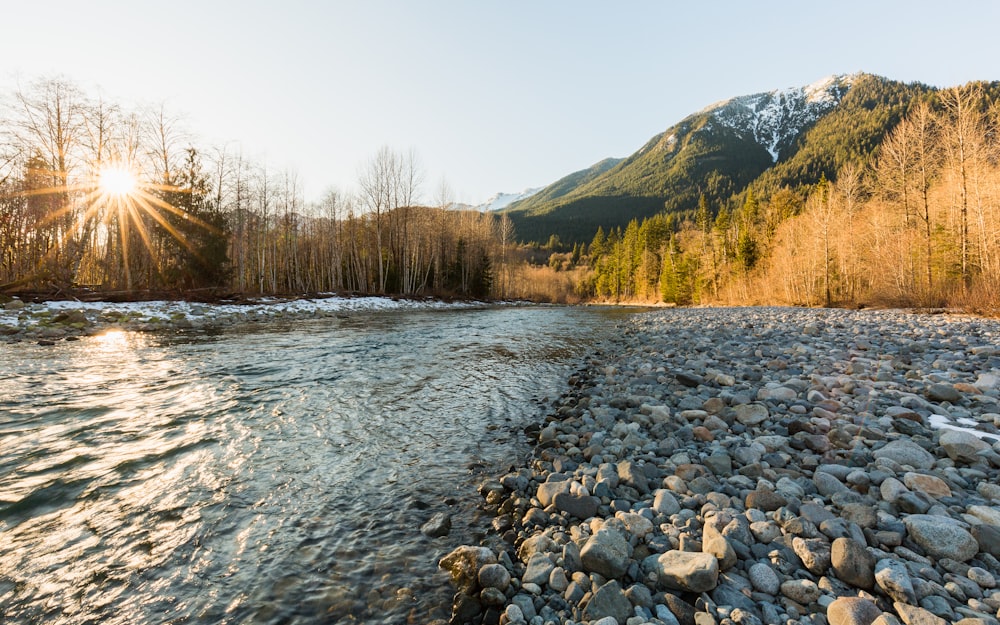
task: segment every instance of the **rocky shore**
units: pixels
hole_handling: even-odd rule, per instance
[[[1000,322],[978,318],[898,312],[751,308],[668,310],[634,316],[616,347],[592,356],[542,422],[527,431],[535,440],[533,457],[480,485],[493,530],[482,544],[459,547],[439,561],[456,586],[452,623],[636,625],[782,624],[849,625],[997,624],[1000,599]]]

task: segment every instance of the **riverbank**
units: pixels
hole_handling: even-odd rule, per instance
[[[1000,322],[972,317],[877,311],[734,308],[665,310],[633,317],[614,351],[594,354],[539,426],[528,430],[537,439],[531,460],[480,486],[494,530],[483,544],[459,548],[441,560],[456,587],[453,622],[707,625],[711,623],[895,624],[997,623],[1000,597]]]
[[[285,320],[319,318],[354,312],[400,310],[475,308],[490,305],[479,301],[450,301],[428,298],[318,296],[286,299],[262,298],[231,303],[208,303],[178,300],[124,301],[120,302],[60,300],[32,302],[14,298],[0,304],[0,339],[7,342],[36,341],[45,345],[54,345],[57,341],[74,340],[114,328],[131,331],[149,332],[217,328],[240,324]]]

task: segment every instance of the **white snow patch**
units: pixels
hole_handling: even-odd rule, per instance
[[[498,192],[483,203],[472,208],[481,212],[490,212],[503,210],[513,203],[520,200],[528,198],[542,190],[545,187],[539,187],[535,188],[529,188],[517,193],[510,193]]]
[[[23,327],[34,325],[47,310],[54,314],[69,310],[79,310],[94,316],[102,314],[120,318],[125,317],[138,322],[162,321],[169,322],[172,318],[181,316],[191,321],[210,322],[214,320],[261,320],[286,316],[307,316],[339,312],[367,312],[401,310],[454,309],[484,306],[483,302],[446,302],[438,300],[413,300],[371,296],[348,298],[337,296],[287,300],[263,298],[247,304],[209,304],[181,301],[156,301],[116,303],[105,302],[52,301],[39,304],[27,304],[21,311],[11,311],[0,309],[0,325]]]
[[[968,427],[962,427],[953,423],[950,418],[944,415],[932,414],[929,418],[929,423],[932,429],[947,429],[965,432],[972,434],[984,440],[989,439],[994,442],[1000,441],[1000,436]],[[965,418],[959,418],[957,422],[966,425],[975,425],[978,423],[974,420]]]
[[[739,135],[749,133],[757,143],[766,149],[775,163],[780,157],[780,146],[799,134],[803,128],[816,120],[839,103],[839,87],[848,86],[854,81],[852,76],[829,76],[804,87],[784,89],[734,98],[712,105],[701,112],[712,113],[712,118]]]

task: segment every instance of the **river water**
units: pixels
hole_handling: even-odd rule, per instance
[[[452,591],[435,561],[460,543],[477,542],[489,523],[476,515],[476,481],[529,453],[521,429],[544,415],[543,399],[557,397],[569,372],[600,341],[612,333],[623,312],[592,309],[535,307],[479,310],[353,313],[330,319],[181,334],[139,334],[116,331],[50,347],[25,344],[0,345],[0,621],[7,623],[418,623],[449,616]],[[446,538],[426,538],[418,528],[436,512],[452,512],[455,526]]]

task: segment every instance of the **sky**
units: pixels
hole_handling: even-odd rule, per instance
[[[50,0],[10,3],[0,24],[0,98],[34,79],[60,77],[121,105],[155,105],[182,119],[198,147],[227,145],[272,169],[294,172],[308,201],[318,200],[329,187],[352,192],[361,170],[383,145],[402,154],[414,150],[423,171],[422,200],[432,204],[443,198],[476,205],[494,194],[542,186],[608,157],[624,157],[638,150],[647,140],[692,113],[729,97],[805,85],[832,74],[867,72],[898,80],[947,87],[975,80],[1000,80],[1000,39],[996,35],[1000,4],[992,1],[850,0],[835,3],[758,1],[717,2],[520,0],[169,0]]]

